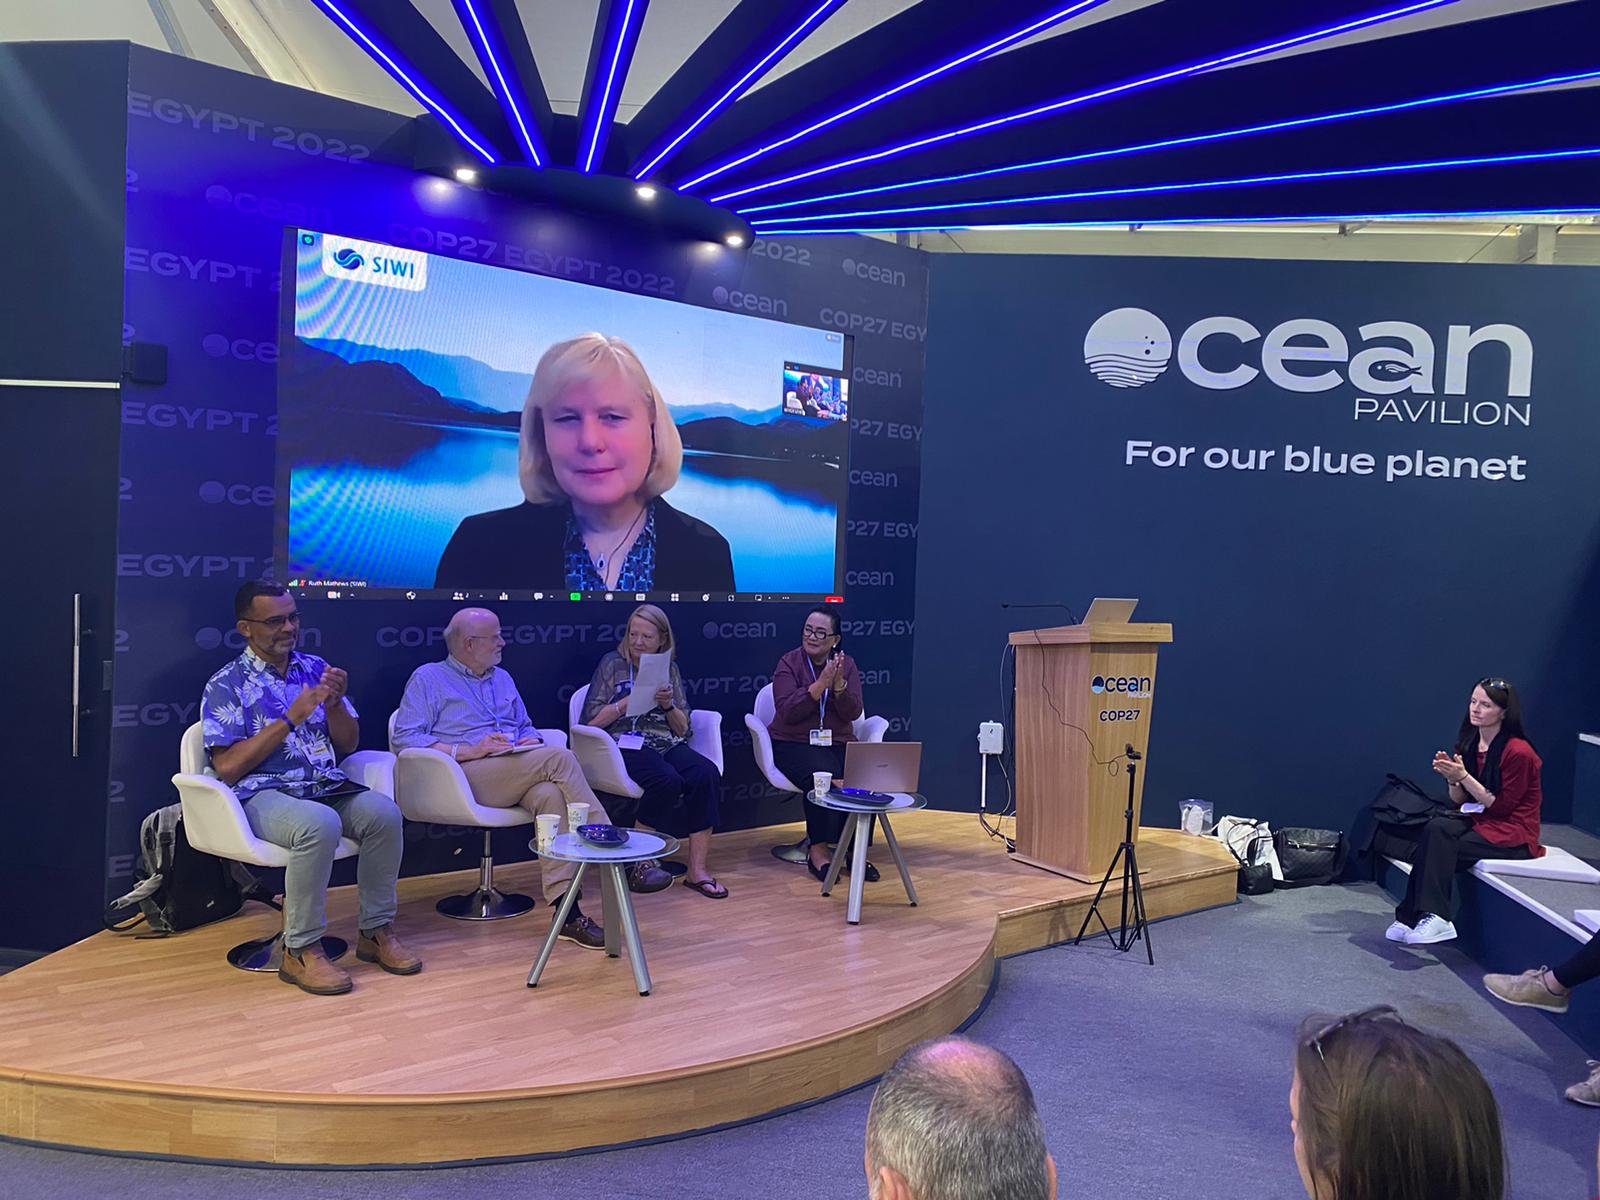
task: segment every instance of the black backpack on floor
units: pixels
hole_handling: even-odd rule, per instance
[[[104,918],[106,928],[125,933],[148,921],[152,936],[165,936],[233,916],[258,887],[255,878],[239,864],[191,848],[183,830],[181,804],[171,804],[148,815],[140,826],[140,857],[136,865],[137,887],[111,904]]]

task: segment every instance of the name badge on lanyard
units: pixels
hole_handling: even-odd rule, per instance
[[[809,745],[814,746],[832,746],[833,732],[825,726],[825,715],[827,700],[831,689],[825,689],[819,702],[819,727],[809,730]],[[807,657],[807,664],[812,673],[814,682],[817,678],[817,673],[815,668]]]
[[[635,730],[617,737],[617,744],[620,750],[640,750],[646,747],[644,736],[637,731],[637,725],[640,717],[631,718]],[[628,693],[631,697],[635,678],[633,665],[630,660],[629,665]]]

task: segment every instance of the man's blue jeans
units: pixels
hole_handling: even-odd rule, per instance
[[[288,850],[289,860],[285,873],[284,938],[286,948],[297,952],[320,940],[327,931],[326,892],[340,836],[349,836],[359,843],[357,874],[360,912],[359,929],[367,933],[391,922],[397,911],[397,878],[403,850],[403,819],[393,800],[382,792],[368,791],[329,802],[300,799],[270,788],[255,794],[243,806],[249,824],[258,837]]]

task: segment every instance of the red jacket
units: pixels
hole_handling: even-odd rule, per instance
[[[1542,761],[1529,743],[1521,738],[1511,738],[1506,742],[1501,759],[1501,784],[1494,803],[1476,817],[1474,829],[1489,842],[1507,848],[1527,846],[1532,857],[1541,857],[1546,853],[1539,840],[1542,799],[1541,778]],[[1467,765],[1473,776],[1481,781],[1483,755],[1480,751]]]

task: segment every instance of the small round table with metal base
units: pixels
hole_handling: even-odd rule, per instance
[[[591,865],[597,867],[601,876],[605,949],[608,957],[618,957],[623,944],[627,947],[638,992],[642,996],[649,996],[652,986],[627,883],[626,868],[633,863],[674,853],[680,846],[676,839],[657,833],[632,830],[626,843],[613,849],[590,845],[571,833],[559,834],[548,848],[537,852],[548,859],[578,863],[578,870],[559,908],[526,982],[529,988],[536,988],[579,893],[582,880]]]
[[[867,849],[874,820],[880,824],[912,907],[919,902],[904,858],[888,818],[889,814],[924,808],[927,802],[921,794],[896,792],[893,802],[883,805],[870,805],[853,802],[833,792],[820,795],[813,791],[807,793],[806,800],[821,807],[847,814],[847,822],[821,890],[823,896],[829,895],[840,873],[847,848],[851,853],[851,868],[847,908],[847,923],[854,925],[860,924],[867,860]]]
[[[281,930],[270,938],[248,941],[232,947],[226,956],[230,964],[240,969],[256,972],[277,972],[281,967],[284,951],[283,935]],[[348,952],[348,943],[342,938],[328,936],[321,939],[322,948],[329,961],[336,961]]]

